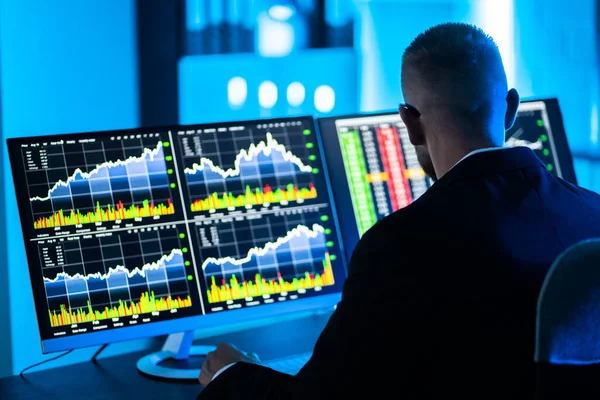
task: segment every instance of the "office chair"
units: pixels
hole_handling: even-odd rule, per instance
[[[559,399],[575,399],[600,398],[600,238],[577,243],[563,252],[552,265],[547,274],[538,298],[536,326],[535,360],[537,369],[536,400]]]

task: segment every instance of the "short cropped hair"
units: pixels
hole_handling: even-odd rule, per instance
[[[405,95],[418,95],[437,106],[449,106],[456,112],[477,115],[482,118],[491,118],[493,100],[505,95],[508,90],[506,76],[498,47],[492,38],[477,26],[461,23],[445,23],[430,28],[415,38],[405,50],[402,60],[402,87]]]

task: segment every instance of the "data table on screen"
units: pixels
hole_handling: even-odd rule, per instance
[[[342,157],[359,232],[360,236],[380,219],[399,209],[406,207],[419,197],[431,186],[432,182],[425,174],[419,163],[414,146],[410,144],[406,128],[397,115],[385,115],[343,119],[339,119],[335,121]]]

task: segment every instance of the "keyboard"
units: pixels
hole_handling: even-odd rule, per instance
[[[296,375],[300,370],[308,361],[313,353],[310,352],[308,353],[304,353],[278,359],[263,362],[263,365],[278,371],[292,375]]]

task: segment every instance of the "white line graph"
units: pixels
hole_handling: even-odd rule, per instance
[[[507,138],[505,145],[508,147],[528,147],[533,150],[543,150],[544,147],[541,138],[538,138],[535,142],[527,141],[529,140],[520,139],[521,135],[525,133],[525,131],[523,128],[519,128],[508,140]]]
[[[303,163],[301,159],[296,156],[283,145],[277,142],[268,132],[266,141],[261,141],[257,144],[251,144],[248,149],[242,149],[235,159],[233,167],[225,170],[214,164],[213,161],[207,158],[201,158],[199,163],[195,163],[190,167],[184,169],[185,174],[194,175],[207,169],[219,175],[224,179],[232,177],[238,177],[241,172],[241,165],[243,161],[251,162],[262,153],[266,156],[270,156],[274,153],[278,153],[282,156],[283,160],[291,163],[295,165],[303,172],[312,172],[312,167]]]
[[[39,196],[31,197],[29,201],[45,201],[49,200],[53,197],[53,193],[62,189],[69,191],[69,187],[72,182],[86,180],[90,180],[96,177],[100,179],[108,179],[108,169],[119,167],[127,167],[129,165],[164,160],[163,142],[159,141],[155,149],[150,149],[144,148],[143,153],[139,156],[132,156],[124,160],[109,161],[97,165],[94,169],[89,172],[84,172],[78,167],[72,175],[68,177],[66,181],[61,180],[56,182],[52,188],[48,190],[47,196],[41,197]],[[158,174],[166,174],[166,168],[164,171],[159,170],[151,172]],[[136,174],[126,174],[131,178]],[[148,170],[144,175],[151,173]]]
[[[190,245],[181,234],[181,228],[173,226],[160,228],[156,230],[142,230],[124,234],[82,238],[54,244],[39,244],[40,258],[47,304],[52,326],[64,325],[81,313],[87,317],[79,322],[85,322],[98,317],[97,312],[115,312],[120,307],[126,307],[133,315],[157,310],[159,302],[163,308],[190,306],[190,293],[189,279],[186,267],[190,263],[184,259]]]
[[[291,242],[295,239],[315,239],[322,236],[322,245],[325,246],[325,232],[323,227],[317,224],[313,224],[312,229],[304,225],[299,225],[295,228],[291,229],[285,236],[279,238],[273,242],[269,242],[263,247],[255,247],[249,250],[246,256],[242,258],[225,257],[219,258],[210,257],[205,260],[202,265],[202,269],[205,270],[207,266],[212,265],[222,266],[225,264],[229,264],[235,266],[241,266],[250,262],[253,258],[265,256],[271,253],[276,253],[280,247]],[[295,246],[294,249],[299,250]],[[308,248],[301,250],[309,250]]]
[[[165,254],[158,260],[154,262],[146,264],[141,267],[137,267],[131,270],[122,265],[110,268],[106,273],[101,273],[99,272],[85,275],[79,273],[72,275],[62,272],[58,273],[55,278],[51,279],[44,276],[44,283],[53,283],[62,280],[84,280],[86,281],[91,279],[106,280],[117,274],[125,274],[127,278],[132,278],[137,275],[144,278],[147,278],[147,271],[156,271],[167,266],[171,263],[178,265],[183,265],[183,253],[181,249],[173,249],[169,254]]]

